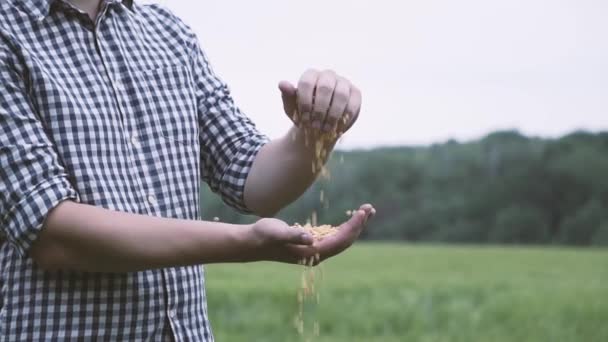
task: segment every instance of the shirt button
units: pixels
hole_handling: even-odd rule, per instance
[[[139,148],[140,146],[139,140],[137,139],[136,135],[132,135],[131,140],[132,145],[136,148]]]
[[[151,205],[155,205],[157,204],[157,200],[155,196],[153,195],[149,195],[148,197],[148,201]]]
[[[176,313],[175,312],[174,310],[170,310],[168,313],[168,314],[170,318],[174,318]]]

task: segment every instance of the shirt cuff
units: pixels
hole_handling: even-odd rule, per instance
[[[69,182],[65,177],[61,176],[50,179],[38,184],[26,195],[3,217],[2,222],[7,240],[16,250],[21,257],[25,257],[42,229],[44,221],[48,213],[63,200],[72,199],[79,202],[80,198]]]
[[[238,152],[235,154],[223,175],[221,182],[227,196],[222,196],[225,203],[242,213],[247,214],[252,214],[253,212],[247,208],[244,198],[244,193],[246,181],[254,161],[259,151],[270,139],[264,135],[258,133],[251,137],[239,147]]]

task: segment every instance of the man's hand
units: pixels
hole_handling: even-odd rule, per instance
[[[358,118],[360,112],[362,99],[360,90],[348,80],[338,75],[334,71],[328,70],[320,72],[310,68],[301,77],[298,83],[297,88],[287,81],[280,82],[279,87],[281,91],[285,112],[297,127],[316,130],[326,133],[335,133],[339,136],[350,128]]]
[[[291,227],[281,220],[275,219],[262,219],[250,226],[248,240],[251,247],[250,251],[251,255],[246,259],[255,260],[264,260],[291,263],[297,263],[303,260],[312,260],[318,254],[321,260],[337,255],[352,245],[365,227],[367,220],[375,214],[375,210],[371,205],[367,204],[360,207],[347,222],[343,223],[336,234],[314,242],[311,236],[303,229]],[[319,260],[314,260],[314,264],[318,264]]]
[[[363,204],[358,210],[353,213],[351,218],[340,226],[338,232],[333,235],[328,236],[314,244],[318,249],[321,261],[336,255],[342,252],[351,246],[356,240],[365,227],[368,220],[375,215],[376,211],[371,204]]]
[[[286,223],[278,219],[270,218],[264,218],[251,225],[246,238],[247,244],[250,248],[248,254],[247,259],[254,261],[277,261],[289,263],[295,263],[304,258],[309,258],[315,255],[318,251],[313,245],[313,237],[303,229],[291,227]]]
[[[274,140],[262,147],[257,154],[247,178],[244,193],[245,204],[253,212],[261,216],[270,217],[302,195],[323,171],[324,166],[340,136],[351,127],[358,117],[361,107],[361,92],[346,79],[337,75],[332,71],[307,70],[302,76],[297,87],[284,80],[279,85],[282,95],[284,110],[294,124],[284,136]]]

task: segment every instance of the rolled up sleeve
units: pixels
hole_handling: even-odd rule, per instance
[[[4,237],[17,251],[22,256],[26,256],[32,244],[38,236],[42,228],[47,214],[60,202],[67,199],[79,200],[78,194],[70,183],[68,175],[61,163],[53,143],[49,140],[42,123],[35,111],[27,94],[26,84],[22,75],[3,59],[0,59],[0,231]]]
[[[260,133],[252,121],[235,105],[227,85],[215,75],[209,64],[207,57],[196,42],[193,52],[193,76],[196,87],[199,115],[201,154],[201,172],[203,180],[207,182],[212,190],[220,195],[225,203],[238,210],[245,213],[251,213],[244,203],[244,191],[246,180],[254,160],[258,152],[269,140],[266,136]]]

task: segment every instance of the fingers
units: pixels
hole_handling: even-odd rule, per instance
[[[374,207],[370,204],[364,204],[358,209],[364,211],[366,216],[365,217],[364,224],[377,213]]]
[[[284,230],[283,236],[280,237],[281,242],[300,245],[312,245],[314,241],[312,236],[309,233],[302,229],[290,227],[290,228]]]
[[[297,91],[295,87],[290,82],[286,81],[281,81],[278,86],[281,93],[284,110],[288,117],[297,125],[299,124],[299,119],[297,114],[298,112],[296,107],[297,105]]]
[[[341,121],[339,123],[338,132],[341,133],[345,132],[350,129],[358,117],[361,109],[362,100],[362,96],[360,91],[357,87],[353,86],[350,89],[351,91],[349,99]]]
[[[326,117],[325,122],[322,128],[324,132],[336,131],[338,122],[342,117],[345,112],[348,103],[350,98],[351,88],[351,83],[342,77],[338,77],[336,84],[335,90],[332,99],[331,104]]]
[[[359,236],[365,227],[367,220],[375,214],[375,210],[371,204],[364,204],[352,214],[351,218],[340,226],[339,232],[322,240],[318,243],[322,259],[325,259],[340,253],[352,245]]]
[[[364,228],[368,220],[373,217],[376,213],[375,208],[370,204],[364,204],[352,215],[351,219],[342,225],[341,228],[346,229],[350,232],[349,233],[354,235],[354,239],[356,239]]]
[[[301,117],[301,123],[308,125],[311,119],[311,113],[313,110],[313,98],[316,85],[319,76],[319,72],[313,69],[309,69],[302,75],[298,83],[297,92],[297,107]]]
[[[361,210],[357,210],[351,217],[349,220],[341,225],[338,233],[325,238],[318,242],[320,252],[322,259],[325,259],[340,253],[352,245],[363,229],[366,217],[365,211]]]
[[[353,240],[357,238],[362,230],[366,221],[368,214],[365,210],[359,209],[353,214],[349,220],[341,225],[340,230],[344,229],[348,234],[354,237]]]
[[[337,82],[336,74],[332,71],[323,71],[319,77],[316,85],[314,94],[313,113],[311,126],[313,129],[320,130],[321,126],[324,122],[329,109]]]
[[[357,210],[348,221],[342,224],[339,232],[318,242],[320,252],[322,259],[326,259],[341,253],[353,244],[361,232],[364,226],[366,214],[363,210]]]
[[[375,215],[376,211],[374,207],[370,204],[362,204],[359,209],[365,211],[368,216],[372,216]]]
[[[289,114],[297,111],[299,117],[293,121],[296,125],[323,131],[327,133],[334,132],[340,135],[349,129],[357,119],[360,112],[362,99],[360,90],[349,81],[330,70],[320,72],[314,69],[308,69],[301,77],[295,91],[296,95],[295,110],[293,109],[290,101],[286,101],[286,96],[283,97],[285,110],[293,119],[294,115]],[[284,94],[292,94],[294,87],[283,81],[279,86]]]

